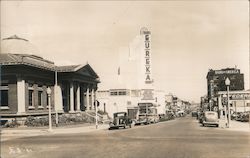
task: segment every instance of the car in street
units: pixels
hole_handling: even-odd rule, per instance
[[[129,127],[130,129],[133,126],[132,121],[128,116],[126,112],[116,112],[118,113],[114,113],[113,116],[113,120],[114,121],[110,122],[109,127],[110,125],[109,129],[119,129],[121,127],[125,128],[124,129]]]
[[[203,126],[214,125],[217,127],[219,127],[219,124],[218,113],[214,111],[205,111],[204,114],[204,118],[202,124]]]
[[[197,119],[198,112],[196,111],[192,111],[191,115],[192,113],[192,117],[196,117]]]

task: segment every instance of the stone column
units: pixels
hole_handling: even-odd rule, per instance
[[[86,110],[87,110],[91,109],[89,107],[89,88],[87,88],[86,97]]]
[[[83,110],[83,106],[85,105],[84,100],[85,102],[85,96],[84,87],[81,87],[80,90],[80,110]]]
[[[76,107],[77,107],[76,111],[81,111],[80,108],[80,85],[78,85],[77,90],[77,102],[75,103],[77,103]]]
[[[92,89],[91,92],[91,108],[93,111],[94,107],[94,89]]]
[[[74,112],[74,87],[73,83],[70,83],[70,111],[68,112]]]
[[[18,106],[17,110],[18,108],[18,113],[25,113],[25,80],[18,79],[17,84],[17,98]]]

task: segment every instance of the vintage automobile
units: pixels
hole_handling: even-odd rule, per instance
[[[110,122],[109,126],[110,125],[109,129],[119,129],[121,127],[125,128],[124,129],[129,127],[130,129],[133,125],[132,122],[132,120],[128,117],[126,112],[117,112],[119,113],[114,113],[113,116],[113,120],[114,121]]]
[[[197,117],[198,113],[197,111],[192,111],[191,115],[192,113],[192,117],[196,117],[197,119],[198,115]]]
[[[216,125],[214,126],[219,127],[219,124],[218,113],[214,111],[208,111],[204,112],[204,119],[202,123],[203,126],[212,125]]]
[[[139,115],[138,115],[139,117],[136,123],[137,124],[143,124],[158,123],[160,118],[159,117],[158,113],[157,115],[157,110],[156,105],[150,102],[140,102],[139,104],[138,102],[139,111]]]

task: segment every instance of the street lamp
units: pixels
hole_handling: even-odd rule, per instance
[[[51,92],[52,92],[50,87],[48,87],[47,90],[48,97],[48,101],[49,115],[49,127],[48,131],[51,132],[52,131],[52,127],[51,114]]]
[[[94,100],[95,114],[95,119],[96,129],[98,129],[98,115],[97,112],[98,114],[97,107],[98,103],[96,99]]]
[[[231,115],[230,110],[229,97],[229,91],[230,81],[228,77],[227,77],[225,81],[225,85],[227,86],[227,99],[228,113],[228,129],[230,126]]]

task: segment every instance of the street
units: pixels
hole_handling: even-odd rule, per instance
[[[250,158],[250,133],[245,132],[227,131],[219,128],[211,127],[204,127],[200,126],[195,118],[188,116],[182,118],[150,125],[141,126],[137,126],[131,129],[107,130],[102,130],[90,133],[76,134],[68,134],[39,136],[16,139],[5,141],[1,143],[1,156],[4,158],[13,158],[17,157],[24,158],[84,158],[138,158],[224,158]]]

